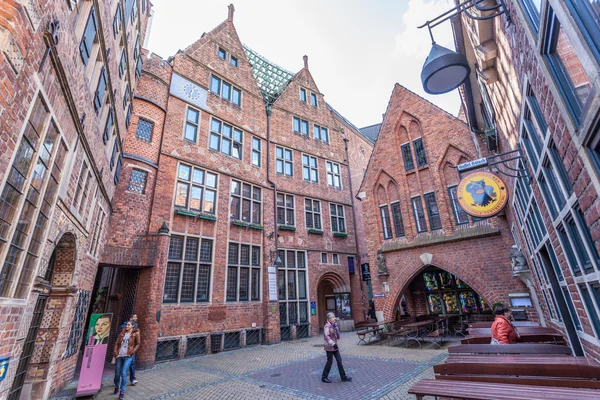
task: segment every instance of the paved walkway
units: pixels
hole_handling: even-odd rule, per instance
[[[341,382],[334,362],[330,376],[333,383],[326,384],[319,381],[326,359],[322,346],[322,337],[316,337],[269,346],[259,346],[161,364],[149,370],[137,372],[138,386],[128,386],[125,398],[133,400],[186,399],[208,400],[217,399],[279,400],[298,399],[337,399],[341,400],[356,399],[415,399],[406,392],[419,379],[433,377],[432,366],[444,360],[447,355],[448,342],[442,350],[431,344],[424,345],[422,349],[412,347],[407,349],[402,345],[390,347],[385,344],[357,345],[356,335],[350,332],[342,334],[340,344],[345,370],[354,380],[348,383]],[[114,399],[112,377],[104,379],[102,391],[93,398],[100,400]],[[70,399],[77,382],[73,382],[54,399],[59,400]]]

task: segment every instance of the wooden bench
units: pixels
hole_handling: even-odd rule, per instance
[[[521,334],[520,338],[517,338],[517,343],[541,343],[563,345],[567,345],[566,341],[562,335],[548,334]],[[461,344],[490,344],[491,337],[487,335],[483,336],[476,335],[478,336],[468,336],[460,340]]]
[[[588,365],[596,368],[600,368],[600,363],[585,357],[578,357],[561,355],[535,354],[456,354],[450,354],[445,362],[448,363],[486,363],[490,362],[512,364],[510,363],[523,364],[537,364],[541,363],[571,365]]]
[[[359,330],[365,326],[366,325],[376,322],[376,320],[372,319],[366,319],[368,320],[359,321],[355,322],[354,325],[355,330]]]
[[[358,346],[362,343],[366,345],[384,330],[384,328],[380,327],[374,327],[370,328],[367,328],[356,332],[359,339]]]
[[[551,328],[543,327],[517,327],[519,334],[555,334],[560,335],[561,333],[555,329]],[[468,335],[481,336],[491,336],[491,328],[468,328]]]
[[[517,328],[522,327],[540,327],[539,323],[530,321],[512,321],[513,325],[517,327]],[[471,328],[491,328],[493,321],[485,321],[483,322],[474,322],[469,324],[468,327]]]
[[[420,381],[408,390],[408,393],[416,395],[417,400],[423,400],[423,396],[429,396],[448,397],[458,399],[474,400],[478,399],[495,400],[564,400],[568,399],[579,400],[598,400],[600,397],[600,391],[589,389],[579,389],[544,386],[514,385],[506,384],[460,381],[450,381],[427,379]]]
[[[544,362],[543,358],[535,362],[522,358],[517,363],[514,359],[510,363],[498,362],[498,358],[480,356],[478,362],[454,362],[439,364],[433,367],[437,379],[512,384],[579,388],[600,389],[600,368],[596,365],[577,363],[572,364]]]
[[[520,344],[501,345],[481,344],[464,344],[448,347],[448,353],[477,354],[543,354],[566,355],[571,355],[571,350],[568,346],[548,344],[537,344],[524,343]]]

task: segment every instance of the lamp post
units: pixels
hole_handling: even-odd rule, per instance
[[[465,82],[469,77],[471,71],[466,57],[462,54],[439,45],[435,41],[431,29],[443,22],[463,13],[473,20],[484,20],[491,19],[503,14],[508,14],[503,0],[498,0],[495,5],[489,7],[481,6],[487,0],[467,0],[418,27],[419,28],[427,27],[429,31],[432,42],[432,48],[422,68],[421,77],[423,87],[425,91],[430,94],[441,94],[449,92],[457,88]],[[479,16],[473,14],[468,11],[473,8],[481,12],[492,12],[491,14]]]

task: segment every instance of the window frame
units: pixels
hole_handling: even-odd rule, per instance
[[[197,167],[193,165],[180,162],[177,166],[175,181],[175,185],[173,205],[174,209],[182,209],[217,216],[218,190],[218,186],[219,175],[206,169]],[[185,205],[177,204],[180,184],[187,185]],[[193,192],[194,188],[200,189],[200,199],[199,208],[192,208],[191,204],[193,199]],[[213,193],[212,210],[206,210],[207,204],[206,195],[207,191]],[[182,168],[189,168],[189,178],[186,180],[181,174]],[[202,183],[195,182],[195,171],[200,171],[202,178]],[[208,184],[208,176],[214,177],[214,186]]]
[[[230,220],[236,221],[240,221],[248,223],[262,225],[262,195],[263,191],[261,187],[236,179],[231,179],[229,194],[230,192]],[[233,215],[234,211],[234,199],[238,199],[237,215]],[[249,187],[250,195],[246,196],[244,193],[246,187]],[[246,219],[244,207],[247,203],[247,207],[248,215]],[[234,192],[234,184],[239,188],[239,193]],[[257,209],[258,218],[255,220],[255,209]],[[258,190],[258,197],[255,195]]]
[[[382,231],[384,240],[392,239],[393,237],[391,222],[390,213],[389,209],[388,204],[384,204],[379,206],[380,214],[382,225]]]
[[[318,162],[317,157],[302,153],[302,172],[303,180],[308,182],[315,183],[319,183]],[[313,160],[314,162],[314,167],[310,165]],[[306,173],[308,173],[308,178],[307,180]],[[306,164],[305,161],[309,161]],[[314,174],[314,179],[313,179],[313,172]]]
[[[145,194],[146,185],[148,176],[148,171],[136,168],[132,168],[128,188],[128,192],[136,193],[141,194]],[[134,173],[140,174],[143,178],[139,184],[134,182],[132,183],[134,179]],[[140,188],[141,189],[137,189],[136,186]],[[132,188],[132,184],[134,185]]]
[[[415,164],[412,155],[411,145],[410,142],[406,142],[408,143],[403,144],[400,146],[405,170],[406,173],[415,169]]]
[[[154,122],[144,118],[139,117],[141,118],[138,118],[138,123],[136,129],[136,138],[147,142],[150,143],[152,142],[153,130],[154,126]],[[147,124],[150,125],[148,138],[143,137],[138,134],[138,133],[140,129],[140,124],[145,125],[143,124]]]
[[[400,201],[395,201],[390,204],[390,212],[396,238],[403,237],[405,236],[405,231],[400,203]],[[398,205],[398,210],[394,212],[394,206]],[[396,217],[399,216],[399,218]]]
[[[315,93],[311,92],[310,95],[310,103],[312,107],[318,108],[318,101],[317,97]]]
[[[425,208],[426,208],[429,221],[429,226],[431,231],[438,230],[442,229],[442,225],[441,216],[435,192],[430,192],[423,194],[423,199],[425,203]],[[437,222],[434,227],[434,221]],[[435,207],[435,213],[433,207]]]
[[[193,143],[197,143],[199,126],[200,124],[200,110],[194,108],[190,106],[187,106],[185,116],[184,126],[183,133],[183,139]],[[187,137],[188,131],[188,125],[194,130],[194,138],[193,140]],[[188,119],[190,111],[195,112],[197,116],[196,121]]]
[[[336,203],[329,202],[329,209],[330,215],[331,229],[333,233],[347,233],[346,215],[344,205]],[[340,229],[340,221],[343,228],[344,229]],[[335,224],[335,229],[333,228]]]
[[[421,136],[420,138],[414,139],[413,142],[413,147],[415,152],[415,156],[416,164],[417,169],[422,168],[428,165],[428,162],[424,145],[423,139]],[[418,144],[420,144],[420,149],[421,151],[418,150],[417,147]],[[420,151],[421,153],[422,157],[422,162],[419,158],[420,156]]]
[[[210,79],[209,92],[216,95],[222,99],[240,107],[242,107],[242,90],[230,82],[214,74],[211,74]],[[223,91],[223,86],[226,85],[229,91],[227,96],[224,96]],[[214,91],[214,83],[218,81],[218,90]],[[235,100],[237,95],[237,101]]]
[[[342,189],[343,186],[342,183],[341,167],[340,164],[332,161],[326,161],[326,165],[327,181],[328,186],[338,189]],[[338,180],[339,185],[335,185],[336,177]],[[336,173],[335,168],[338,168]]]
[[[262,144],[261,139],[255,136],[251,136],[251,146],[252,150],[251,151],[252,155],[251,160],[251,164],[256,167],[260,168],[262,164],[261,158],[262,154]],[[255,146],[255,143],[258,143],[258,146]],[[256,154],[257,158],[255,159]]]
[[[316,124],[313,124],[313,135],[314,139],[319,140],[326,143],[329,143],[329,134],[328,128],[326,128]],[[318,138],[317,135],[317,131],[318,133]],[[324,137],[325,139],[322,138]]]
[[[458,201],[457,196],[456,190],[458,185],[452,185],[448,187],[448,193],[450,200],[451,204],[456,225],[457,226],[469,224],[469,215],[463,210]],[[466,218],[465,222],[461,222],[461,218],[458,216],[462,213]]]
[[[262,250],[261,246],[250,243],[239,242],[235,241],[229,241],[227,248],[227,264],[225,288],[225,303],[240,302],[259,302],[262,294],[261,286],[262,282],[261,269]],[[236,269],[235,278],[235,289],[236,293],[235,298],[231,297],[229,292],[230,288],[230,282],[231,278],[230,273],[232,269]],[[246,287],[246,296],[242,296],[242,272],[247,270]],[[248,264],[242,262],[242,256],[244,247],[248,249]],[[232,244],[237,247],[235,261],[232,256]],[[258,285],[254,287],[254,273],[258,272]],[[259,293],[254,297],[254,288]],[[256,253],[258,256],[258,260],[253,259]]]
[[[418,233],[428,232],[426,217],[425,219],[425,209],[423,208],[423,204],[421,196],[416,196],[411,198],[411,204],[413,211],[413,216],[415,219],[415,226]],[[417,205],[420,206],[420,211],[422,214],[422,221],[418,214],[419,211]],[[421,222],[423,226],[421,228]],[[415,202],[418,201],[418,204]]]
[[[208,144],[208,149],[214,151],[215,151],[241,161],[243,160],[243,147],[244,131],[211,115],[211,119],[209,127]],[[225,151],[225,147],[224,143],[229,143],[229,153]],[[216,138],[217,142],[217,149],[213,145],[213,138]],[[217,132],[214,128],[217,124],[219,128]],[[224,131],[229,130],[229,135],[228,137]],[[236,134],[239,134],[239,140],[236,139]],[[238,156],[234,155],[237,148]]]
[[[288,226],[296,226],[295,221],[295,205],[295,196],[287,193],[277,192],[277,201],[276,205],[277,213],[277,221],[276,221],[279,226],[283,225]],[[280,210],[282,214],[283,219],[280,219]],[[279,200],[281,196],[282,200]]]
[[[319,200],[309,198],[305,198],[305,225],[307,229],[323,230],[323,226],[321,201]],[[315,203],[318,204],[318,210],[315,210]],[[317,219],[319,221],[318,226],[314,223]],[[312,222],[309,225],[308,221]],[[310,207],[308,206],[310,203]]]
[[[282,146],[275,146],[275,154],[276,174],[290,177],[294,177],[293,168],[293,150]],[[281,164],[281,173],[279,167]],[[286,157],[289,153],[289,158]],[[281,155],[278,154],[280,151]],[[288,166],[289,168],[289,174],[288,171]]]

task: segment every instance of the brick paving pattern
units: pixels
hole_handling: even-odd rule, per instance
[[[345,333],[340,342],[344,367],[353,380],[349,383],[341,383],[335,360],[330,374],[331,384],[321,383],[320,378],[326,359],[322,346],[322,337],[317,337],[269,346],[261,346],[160,364],[149,370],[137,372],[138,386],[127,386],[126,399],[139,400],[188,399],[211,400],[215,399],[282,400],[305,399],[318,400],[377,399],[394,400],[415,399],[406,391],[420,379],[433,377],[432,366],[444,360],[447,355],[446,350],[435,349],[426,345],[421,349],[417,347],[391,346],[374,344],[357,346],[354,333]],[[112,377],[105,377],[102,391],[93,398],[100,400],[117,399],[113,394]],[[72,382],[53,400],[70,400],[75,391],[76,382]]]

